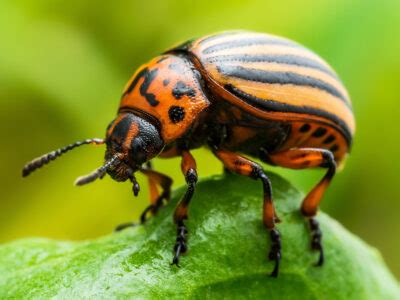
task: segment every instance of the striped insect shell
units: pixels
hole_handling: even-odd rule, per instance
[[[350,147],[355,129],[355,124],[351,104],[348,93],[335,71],[321,58],[310,50],[295,42],[284,38],[266,34],[243,31],[233,31],[204,37],[184,44],[172,50],[190,53],[195,64],[207,81],[213,88],[213,92],[234,105],[258,117],[273,120],[290,122],[292,126],[292,132],[284,148],[289,148],[295,146],[318,147],[327,148],[334,152],[339,159],[347,153]]]

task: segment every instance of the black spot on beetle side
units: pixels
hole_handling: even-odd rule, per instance
[[[335,140],[335,136],[333,135],[329,135],[323,142],[323,144],[329,144]]]
[[[312,136],[315,137],[321,137],[325,135],[327,131],[326,128],[321,127],[317,128],[313,133]]]
[[[334,145],[330,148],[331,153],[332,152],[335,152],[339,150],[339,146],[336,144]]]
[[[299,131],[303,133],[308,132],[311,128],[312,127],[308,124],[304,124],[300,127]]]
[[[178,100],[182,98],[185,94],[186,95],[190,97],[194,97],[196,95],[196,91],[191,87],[187,85],[183,82],[182,81],[178,81],[172,91],[172,95]]]
[[[166,86],[170,83],[170,80],[168,79],[164,79],[163,81],[163,85]]]
[[[171,106],[169,109],[168,114],[170,119],[173,123],[177,123],[183,120],[185,116],[185,112],[183,107],[177,106]]]

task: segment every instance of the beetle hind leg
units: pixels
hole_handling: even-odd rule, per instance
[[[271,247],[267,257],[276,263],[271,274],[272,277],[277,277],[279,272],[280,263],[282,255],[281,248],[281,240],[279,231],[276,229],[275,224],[279,221],[272,200],[272,195],[271,182],[261,167],[261,166],[244,157],[234,153],[223,150],[214,150],[214,154],[223,162],[225,168],[232,172],[252,178],[261,180],[263,187],[264,194],[263,211],[263,221],[264,225],[269,231],[271,243]]]
[[[306,148],[294,148],[289,150],[272,154],[268,154],[267,160],[272,163],[280,166],[295,169],[301,169],[317,167],[322,167],[328,169],[325,175],[322,179],[309,193],[302,202],[301,208],[301,212],[304,217],[308,219],[310,231],[311,231],[311,249],[319,252],[319,258],[315,266],[322,266],[325,258],[322,242],[322,232],[319,225],[319,222],[315,219],[322,197],[334,175],[336,170],[336,163],[333,154],[329,151],[324,149]]]

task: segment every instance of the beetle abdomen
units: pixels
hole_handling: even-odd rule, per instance
[[[199,39],[185,46],[187,51],[191,52],[205,77],[215,89],[224,99],[252,112],[255,113],[254,109],[264,111],[264,118],[274,118],[278,120],[299,121],[309,120],[327,124],[343,134],[349,145],[355,128],[350,99],[346,90],[337,75],[327,63],[311,51],[296,43],[286,39],[270,35],[243,31],[218,34]],[[262,113],[258,112],[258,116],[262,118]]]

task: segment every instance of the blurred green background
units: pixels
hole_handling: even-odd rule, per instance
[[[353,149],[345,168],[335,179],[323,202],[322,208],[356,234],[381,250],[391,269],[400,278],[400,190],[398,186],[400,166],[398,158],[400,144],[399,133],[400,41],[400,1],[355,0],[317,1],[114,1],[109,6],[97,1],[68,1],[46,0],[28,1],[0,0],[0,123],[2,130],[0,145],[1,161],[0,242],[28,236],[42,236],[60,239],[86,239],[110,233],[116,224],[135,219],[146,205],[148,197],[146,180],[139,175],[142,188],[140,196],[134,200],[129,183],[117,184],[108,178],[77,189],[72,184],[76,177],[89,172],[103,162],[104,147],[86,146],[65,156],[27,179],[22,179],[20,175],[23,164],[34,157],[77,140],[92,137],[103,137],[106,127],[115,115],[122,89],[136,68],[170,46],[190,38],[228,29],[247,29],[287,36],[311,48],[323,57],[336,69],[348,88],[353,101],[357,124],[357,131]],[[295,171],[275,169],[305,192],[323,175],[323,171]],[[205,176],[221,172],[221,166],[206,150],[199,150],[194,153],[198,161],[200,175]],[[154,164],[157,169],[171,175],[180,186],[184,181],[180,173],[179,159],[163,160],[156,159]]]

